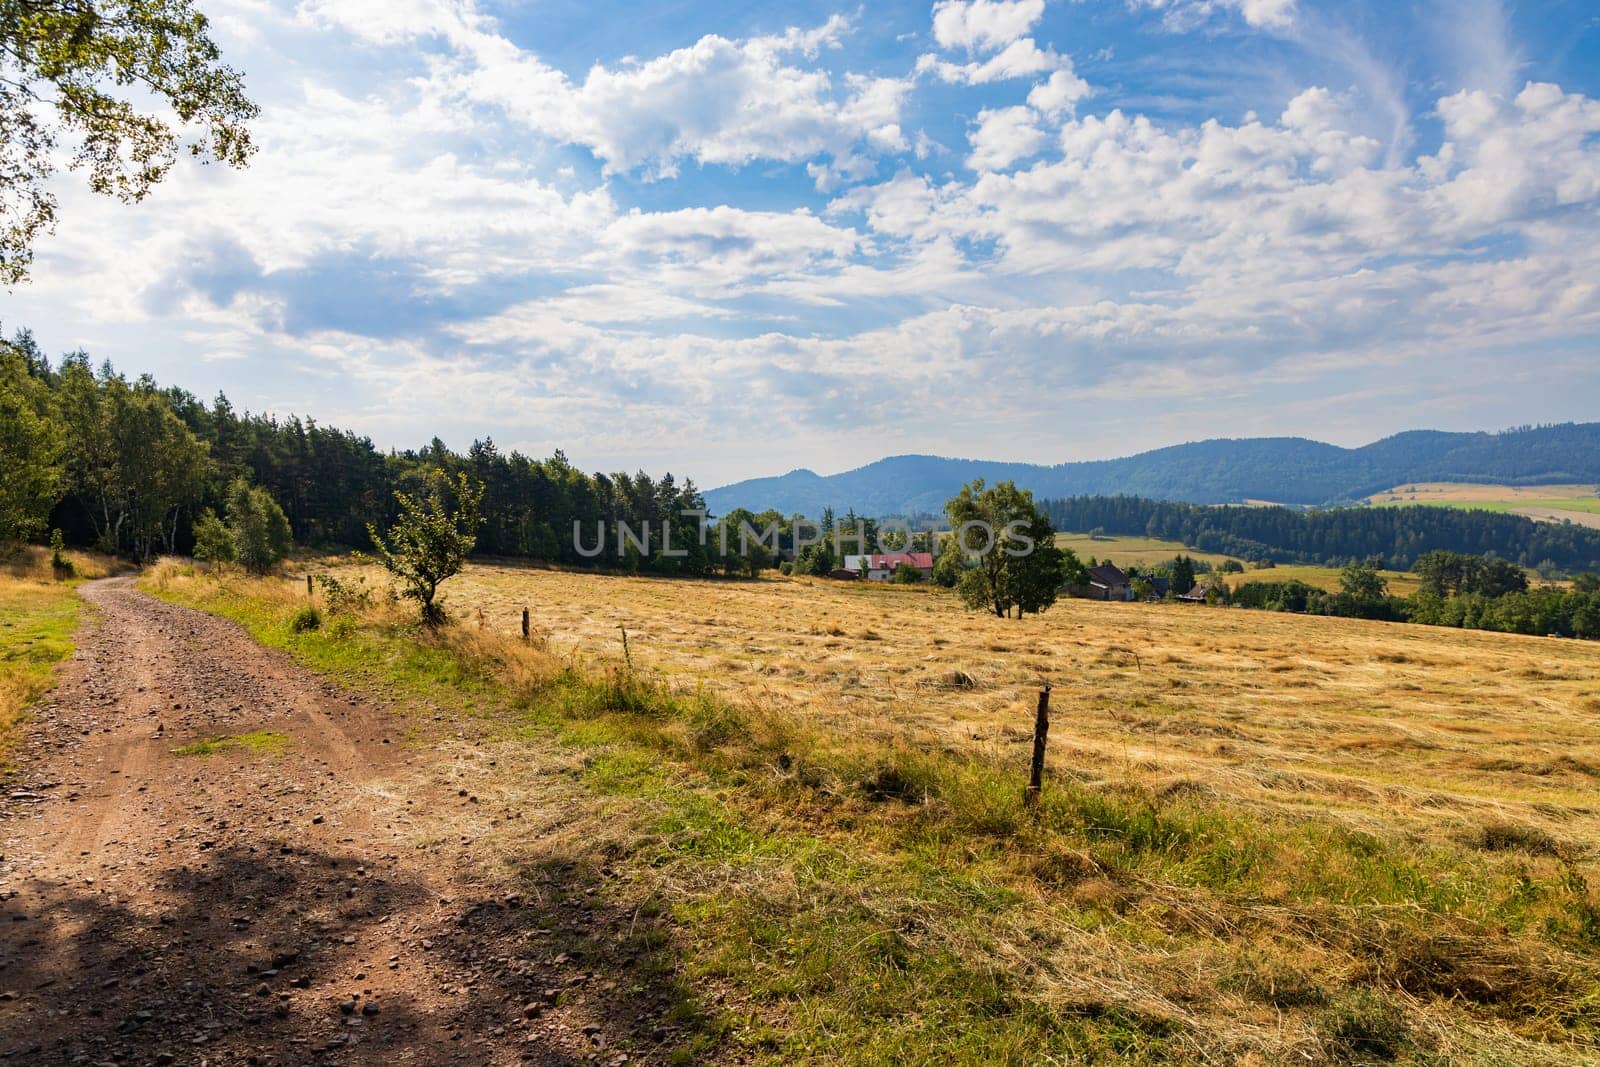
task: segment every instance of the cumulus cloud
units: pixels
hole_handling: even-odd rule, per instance
[[[217,0],[223,26],[251,11],[245,70],[297,72],[266,84],[259,154],[247,172],[182,167],[137,211],[63,185],[61,230],[41,251],[34,287],[6,298],[4,318],[206,392],[223,384],[241,405],[304,409],[402,445],[438,430],[454,443],[491,431],[503,445],[570,448],[601,463],[661,466],[641,438],[708,480],[796,465],[784,451],[803,438],[814,466],[894,450],[989,452],[996,422],[1034,434],[1027,459],[1062,458],[1116,425],[1129,389],[1147,400],[1139,433],[1285,432],[1313,414],[1365,434],[1373,409],[1411,423],[1420,402],[1492,414],[1509,393],[1549,394],[1528,368],[1559,367],[1575,406],[1600,394],[1592,347],[1600,317],[1600,101],[1554,84],[1454,85],[1435,94],[1428,143],[1414,150],[1373,129],[1371,80],[1296,88],[1269,115],[1190,122],[1098,107],[1068,58],[1037,43],[1040,3],[940,3],[931,14],[939,55],[867,65],[843,18],[754,38],[717,35],[568,73],[520,45],[469,2],[310,0],[288,12],[253,0]],[[1316,13],[1278,4],[1164,2],[1163,15],[1214,15],[1227,7],[1292,43]],[[951,126],[923,128],[915,95],[934,77],[969,104]],[[697,186],[698,166],[744,168]],[[884,390],[883,366],[914,368]],[[638,195],[637,176],[675,184]],[[1062,426],[1068,401],[1090,421]],[[207,378],[206,360],[226,360],[227,375]]]
[[[969,136],[972,151],[965,161],[971,169],[981,171],[1003,170],[1019,160],[1034,155],[1045,142],[1046,136],[1037,124],[1037,115],[1029,107],[1017,106],[1000,109],[986,109],[979,112],[976,127]]]
[[[930,72],[947,82],[975,85],[1030,76],[1059,69],[1070,69],[1070,61],[1058,55],[1051,49],[1042,49],[1029,37],[1013,42],[987,60],[958,63],[945,60],[931,54],[920,57],[917,67],[919,73]]]
[[[1088,83],[1074,73],[1068,65],[1054,71],[1046,81],[1034,87],[1027,97],[1028,104],[1047,117],[1057,117],[1073,108],[1077,102],[1090,94],[1091,89]]]
[[[1001,48],[1023,37],[1042,16],[1045,5],[1044,0],[940,0],[933,6],[933,27],[935,39],[940,46],[947,49],[989,50]]]
[[[814,28],[791,28],[780,34],[734,40],[713,34],[656,58],[594,66],[577,82],[512,43],[470,5],[434,0],[408,0],[394,7],[369,0],[307,0],[301,15],[322,25],[335,25],[374,45],[430,36],[450,43],[456,59],[431,75],[431,91],[499,108],[515,120],[556,140],[587,147],[612,172],[646,168],[659,179],[676,176],[681,161],[740,166],[762,159],[801,163],[826,153],[836,160],[829,177],[864,173],[863,160],[876,152],[904,150],[906,143],[898,122],[909,80],[849,74],[839,80],[812,64],[822,50],[838,48],[851,22],[839,14]]]

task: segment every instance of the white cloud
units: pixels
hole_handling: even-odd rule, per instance
[[[940,0],[933,6],[933,26],[935,39],[940,46],[947,49],[989,50],[1001,48],[1023,37],[1042,16],[1045,5],[1044,0]]]
[[[918,73],[931,72],[947,82],[975,85],[1029,76],[1059,69],[1070,69],[1070,60],[1058,55],[1051,49],[1042,49],[1030,38],[1024,38],[1013,42],[984,62],[973,61],[961,64],[943,60],[931,54],[920,57],[917,66]]]
[[[1017,106],[1008,108],[980,110],[976,126],[969,138],[972,150],[966,160],[968,167],[980,171],[1000,171],[1019,160],[1034,155],[1045,142],[1046,134],[1038,127],[1036,114],[1028,107]]]
[[[1284,29],[1294,23],[1298,10],[1298,0],[1129,0],[1130,7],[1144,7],[1164,12],[1164,21],[1174,29],[1186,29],[1204,21],[1218,11],[1229,11],[1236,14],[1252,27],[1271,29]]]
[[[1066,59],[1035,42],[1036,5],[963,4],[934,35],[951,52],[919,61],[918,70],[956,84],[993,84],[967,132],[966,171],[952,173],[960,127],[915,126],[917,79],[852,68],[844,21],[742,40],[710,34],[682,48],[568,75],[513,42],[469,3],[318,0],[269,20],[259,0],[219,0],[219,26],[249,23],[244,70],[295,70],[267,86],[251,169],[181,168],[136,210],[64,185],[60,232],[41,249],[35,285],[4,300],[4,320],[208,393],[219,386],[252,407],[299,408],[401,445],[437,431],[456,444],[475,434],[660,470],[669,459],[710,480],[796,463],[782,451],[805,439],[812,465],[895,450],[990,452],[996,420],[1033,435],[1026,459],[1065,459],[1084,435],[1126,428],[1125,405],[1082,403],[1137,391],[1139,447],[1159,433],[1283,432],[1311,414],[1354,434],[1418,410],[1498,413],[1508,390],[1549,397],[1537,374],[1558,366],[1569,389],[1514,416],[1560,417],[1600,391],[1591,345],[1600,324],[1600,101],[1549,84],[1439,92],[1437,138],[1419,158],[1387,129],[1368,129],[1383,78],[1361,74],[1356,40],[1319,42],[1357,77],[1328,89],[1296,87],[1276,118],[1159,123],[1130,110],[1079,114],[1089,87]],[[632,182],[605,177],[556,144],[586,146],[608,171],[679,178],[659,211],[631,205]],[[803,166],[831,205],[765,175],[761,159]],[[695,186],[695,164],[747,165],[740,185]],[[1296,19],[1283,41],[1318,34],[1317,11],[1277,5]],[[1058,413],[1069,400],[1092,421],[1065,427]],[[882,366],[915,368],[884,390]],[[1235,3],[1244,20],[1280,17]]]
[[[302,7],[302,16],[321,25],[335,25],[368,42],[385,45],[418,37],[442,38],[454,48],[456,60],[435,72],[426,83],[429,92],[497,107],[523,125],[557,140],[586,147],[613,173],[645,168],[658,178],[675,177],[682,161],[740,166],[762,159],[801,163],[827,153],[837,161],[830,175],[863,175],[867,155],[906,147],[898,119],[910,81],[849,74],[838,85],[830,74],[810,64],[822,50],[837,48],[850,29],[849,20],[836,14],[820,26],[738,41],[708,34],[693,44],[652,59],[591,68],[579,83],[499,35],[493,23],[468,4],[431,0],[411,0],[394,7],[371,0],[315,0]]]
[[[1048,117],[1057,117],[1073,108],[1077,102],[1092,93],[1089,84],[1073,72],[1069,65],[1054,71],[1048,79],[1031,90],[1027,98],[1028,104]]]

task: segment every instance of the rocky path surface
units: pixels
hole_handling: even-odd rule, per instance
[[[613,1063],[651,1061],[635,1035],[661,1029],[642,1012],[589,995],[591,988],[617,988],[594,968],[571,973],[574,960],[604,944],[605,915],[581,887],[553,884],[525,895],[477,881],[465,856],[417,850],[412,831],[430,799],[426,749],[401,743],[401,721],[383,708],[352,698],[258,645],[233,623],[148,598],[124,578],[84,585],[90,620],[51,700],[39,709],[13,775],[0,781],[0,1064]],[[194,756],[174,751],[197,741],[255,735],[256,744]]]

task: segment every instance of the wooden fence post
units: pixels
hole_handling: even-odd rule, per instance
[[[521,630],[523,639],[526,643],[530,638],[530,614],[529,609],[525,607],[522,611],[521,620]]]
[[[1025,796],[1025,801],[1030,809],[1036,808],[1041,794],[1049,725],[1049,700],[1052,687],[1046,683],[1039,693],[1037,706],[1029,784]]]
[[[311,575],[307,573],[306,580],[306,585],[308,598],[312,598],[314,596],[313,589],[313,579]]]

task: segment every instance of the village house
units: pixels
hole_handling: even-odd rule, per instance
[[[1089,569],[1090,580],[1083,594],[1090,599],[1113,601],[1126,601],[1134,599],[1131,580],[1121,569],[1110,563],[1098,565]]]
[[[844,569],[860,574],[864,571],[867,580],[886,581],[892,578],[895,569],[904,562],[919,570],[923,579],[931,579],[935,560],[930,552],[899,552],[901,553],[848,555],[844,559]]]

